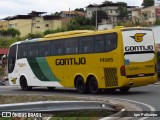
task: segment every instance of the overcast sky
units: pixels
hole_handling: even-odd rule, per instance
[[[0,0],[0,19],[5,17],[17,15],[25,15],[31,12],[31,11],[46,12],[49,14],[62,11],[68,11],[69,9],[74,10],[76,8],[85,8],[87,5],[92,4],[100,4],[106,0]],[[132,6],[141,6],[143,0],[112,0],[112,2],[125,2],[129,5]]]

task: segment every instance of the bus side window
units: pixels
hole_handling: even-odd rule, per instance
[[[64,54],[63,41],[64,40],[56,40],[58,41],[54,40],[56,41],[51,42],[51,55],[63,55]]]
[[[22,58],[26,58],[27,56],[27,44],[25,43],[23,44],[19,44],[18,47],[18,54],[17,58],[19,59]]]
[[[103,35],[97,35],[99,36],[95,36],[95,52],[104,52],[104,39]]]
[[[46,41],[48,42],[40,42],[39,49],[39,56],[44,57],[45,56],[49,56],[50,54],[50,41]]]
[[[111,51],[117,48],[117,34],[115,33],[108,33],[110,34],[106,34],[105,37],[105,51],[108,51],[106,52]]]
[[[65,54],[74,54],[78,53],[78,40],[75,38],[70,38],[72,39],[67,39],[65,42]]]
[[[29,53],[28,57],[37,57],[39,53],[38,51],[39,45],[38,43],[29,43],[28,45],[28,49]]]
[[[80,54],[87,53],[93,53],[94,51],[94,37],[92,36],[89,36],[85,37],[81,37],[79,40],[79,52]]]

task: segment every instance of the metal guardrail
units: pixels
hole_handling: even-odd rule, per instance
[[[22,103],[8,104],[4,104],[0,105],[0,114],[1,116],[2,112],[33,112],[45,113],[50,112],[67,111],[71,111],[86,110],[107,110],[113,112],[115,111],[113,106],[108,103],[102,102],[85,101],[44,101],[46,102],[42,101],[40,102],[36,102]]]

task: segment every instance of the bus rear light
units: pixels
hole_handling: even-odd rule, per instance
[[[126,75],[125,66],[124,64],[122,67],[121,65],[120,71],[122,76],[125,76]]]

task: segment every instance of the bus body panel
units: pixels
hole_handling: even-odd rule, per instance
[[[135,30],[131,31],[126,31],[122,32],[123,36],[124,59],[124,63],[126,67],[126,76],[139,75],[139,77],[143,77],[140,75],[144,74],[144,76],[150,74],[154,74],[155,72],[155,62],[156,64],[155,57],[156,52],[155,54],[154,40],[152,31],[142,30]]]
[[[155,57],[154,38],[153,40],[152,31],[143,29],[139,30],[128,30],[118,29],[114,29],[109,31],[90,32],[89,35],[93,35],[93,36],[110,33],[116,33],[117,37],[117,41],[115,49],[106,52],[88,53],[83,54],[77,53],[79,54],[73,54],[53,55],[33,57],[21,58],[16,60],[15,69],[16,73],[9,73],[9,81],[11,85],[19,85],[20,77],[25,76],[27,80],[29,86],[35,86],[58,87],[75,87],[75,80],[76,76],[82,76],[85,83],[87,83],[89,76],[94,76],[97,80],[98,84],[98,88],[118,88],[133,87],[142,86],[154,83],[157,79],[157,75],[155,69],[156,62]],[[122,75],[122,71],[121,69],[124,65],[125,71],[125,75]],[[32,43],[30,42],[26,41],[18,44],[27,43]],[[38,43],[45,41],[44,37],[44,40],[36,41]],[[49,39],[50,42],[52,42],[52,38],[47,38],[45,40]],[[65,38],[67,39],[63,38],[65,42],[69,37]],[[75,36],[78,37],[78,35]]]

